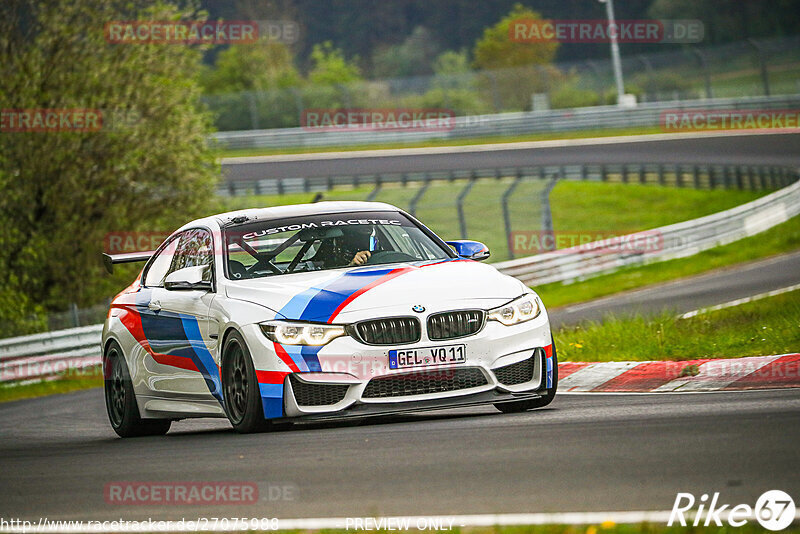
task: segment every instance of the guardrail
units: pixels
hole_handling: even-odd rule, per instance
[[[529,285],[539,285],[556,282],[569,282],[596,275],[612,272],[623,267],[638,265],[694,255],[705,250],[757,234],[800,214],[800,180],[791,185],[759,199],[728,210],[700,218],[629,235],[622,238],[599,241],[585,245],[493,264],[501,272],[515,277]],[[655,238],[659,240],[659,251],[636,250],[636,243]]]
[[[702,189],[776,189],[789,184],[793,180],[790,169],[780,166],[634,163],[624,164],[583,164],[488,168],[464,170],[443,170],[418,172],[316,176],[312,177],[244,179],[229,180],[218,188],[218,194],[226,196],[273,195],[292,193],[327,191],[340,187],[353,188],[367,186],[377,187],[368,197],[374,199],[382,186],[392,184],[404,185],[444,181],[452,182],[466,180],[516,178],[549,179],[553,178],[590,181],[651,184]]]
[[[87,326],[0,340],[0,382],[17,381],[78,372],[101,363],[100,343],[103,324]]]
[[[797,170],[787,170],[776,175],[794,182],[790,185],[756,200],[719,213],[623,237],[493,264],[501,272],[515,277],[530,285],[538,285],[555,282],[568,282],[595,275],[611,272],[620,268],[693,255],[710,248],[757,234],[800,214],[800,175]],[[100,340],[103,324],[84,327],[0,340],[0,382],[16,381],[61,375],[101,364]],[[629,250],[623,246],[621,250],[613,250],[619,243],[651,238],[657,234],[661,243],[659,252]],[[740,177],[747,173],[737,172]]]
[[[222,148],[230,149],[305,147],[328,147],[373,144],[410,143],[438,139],[476,138],[534,133],[547,133],[594,129],[661,126],[661,113],[671,110],[758,110],[796,109],[800,103],[800,94],[772,96],[668,101],[638,104],[634,107],[604,106],[455,117],[452,128],[442,131],[400,130],[370,131],[347,130],[339,131],[316,131],[299,127],[278,129],[217,132],[211,136]]]

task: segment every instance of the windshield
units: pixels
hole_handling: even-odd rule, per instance
[[[436,260],[452,257],[421,229],[399,212],[357,212],[302,217],[253,223],[226,230],[226,275],[232,279],[247,279],[301,272],[317,271],[355,266]]]

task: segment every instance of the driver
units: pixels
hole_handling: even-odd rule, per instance
[[[375,248],[375,229],[371,227],[354,226],[346,229],[342,237],[340,250],[342,259],[346,261],[350,257],[348,266],[358,266],[365,265],[371,256],[372,252]]]
[[[326,268],[335,268],[365,265],[377,248],[377,243],[374,228],[369,226],[351,226],[342,229],[342,234],[332,239],[324,239],[312,260],[319,262]]]

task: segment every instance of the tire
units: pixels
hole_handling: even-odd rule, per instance
[[[558,363],[555,344],[553,341],[553,353],[552,357],[553,369],[553,386],[549,389],[545,395],[535,399],[513,402],[498,403],[493,406],[503,413],[516,413],[547,406],[552,402],[556,394],[558,383]]]
[[[255,371],[251,356],[246,344],[239,333],[234,331],[226,339],[223,347],[222,366],[222,387],[226,414],[234,429],[240,433],[249,433],[262,432],[271,428],[271,422],[264,417],[262,402]]]
[[[128,368],[120,346],[116,342],[112,342],[106,351],[104,358],[104,393],[107,412],[111,426],[118,435],[123,438],[166,434],[170,428],[172,420],[166,419],[142,419],[139,412]]]

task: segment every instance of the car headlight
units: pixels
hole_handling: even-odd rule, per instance
[[[488,319],[497,321],[507,326],[513,325],[533,319],[541,313],[541,308],[535,295],[531,294],[526,294],[500,307],[488,311]]]
[[[264,335],[274,342],[287,345],[302,345],[319,346],[324,345],[338,337],[346,335],[344,326],[314,323],[308,323],[281,321],[270,321],[259,325]]]

